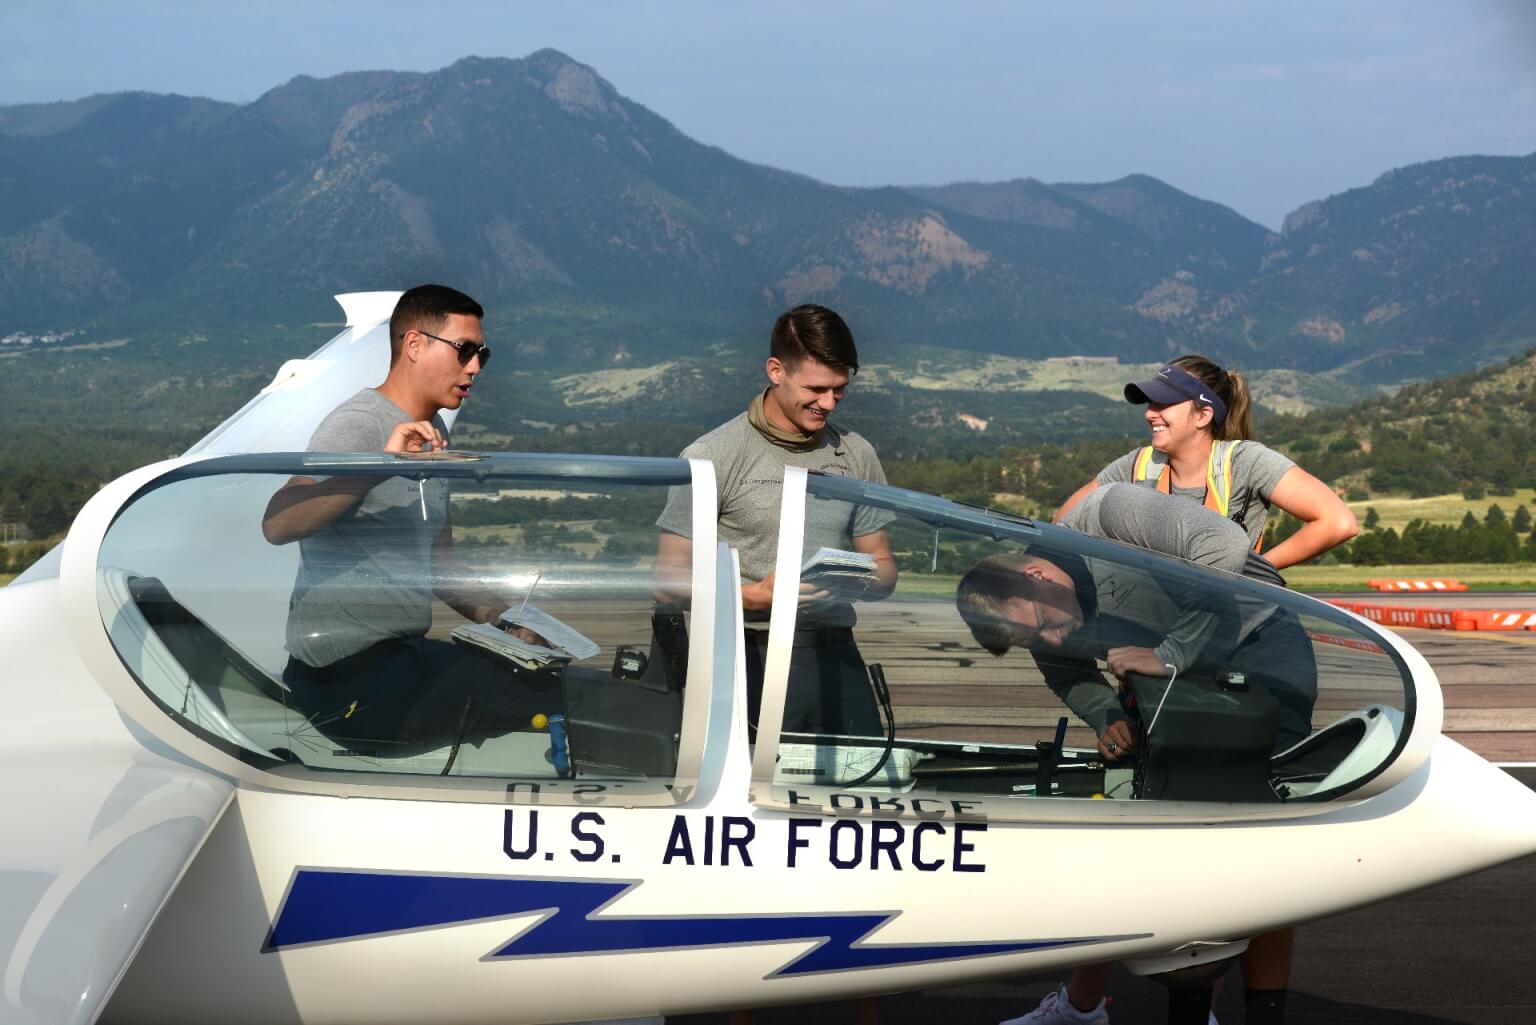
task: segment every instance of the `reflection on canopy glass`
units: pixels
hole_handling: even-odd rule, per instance
[[[786,788],[870,786],[898,793],[1274,803],[1337,797],[1378,773],[1398,752],[1412,717],[1412,684],[1407,668],[1374,634],[1341,611],[1293,592],[1108,540],[878,485],[815,475],[808,477],[807,522],[848,504],[880,510],[900,573],[894,592],[880,600],[853,600],[856,648],[868,666],[868,704],[883,709],[881,727],[862,737],[785,729],[775,772],[775,800],[790,800]],[[814,670],[792,666],[789,690],[819,686]],[[1110,748],[1102,742],[1115,722],[1123,722],[1130,742]],[[797,626],[815,623],[815,603],[802,603]]]
[[[685,461],[491,456],[455,459],[311,454],[233,457],[197,463],[161,478],[124,508],[104,539],[98,565],[98,601],[112,641],[136,679],[171,717],[249,762],[287,775],[334,771],[544,780],[601,779],[663,787],[675,777],[688,653],[686,572],[664,589],[683,600],[660,606],[654,599],[655,520],[671,486],[688,483]],[[326,512],[326,485],[353,496],[341,516]]]

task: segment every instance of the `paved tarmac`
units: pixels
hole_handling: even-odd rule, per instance
[[[1292,1025],[1508,1025],[1536,1023],[1536,855],[1421,892],[1300,927],[1286,1021]],[[1401,628],[1398,632],[1426,656],[1440,680],[1446,704],[1445,733],[1492,761],[1527,765],[1509,770],[1529,786],[1536,786],[1536,632],[1478,634]],[[957,689],[942,695],[935,685],[962,682],[966,641],[947,620],[934,624],[932,609],[905,609],[892,602],[885,618],[871,615],[863,630],[892,670],[893,690],[911,706],[940,706],[964,696],[978,706],[994,704]],[[1038,975],[886,996],[877,1000],[881,1025],[989,1025],[1026,1012],[1062,978]],[[1113,985],[1115,1025],[1166,1024],[1166,990],[1159,984],[1120,971]],[[855,1005],[845,1002],[764,1009],[755,1014],[756,1025],[855,1025]],[[1536,594],[1484,594],[1470,595],[1370,595],[1381,603],[1491,608],[1536,608]],[[1002,704],[1019,721],[1012,729],[1054,723],[1060,708],[1042,687],[1038,695],[1011,685]],[[1242,1025],[1241,979],[1233,972],[1215,1008],[1223,1025]],[[726,1014],[675,1016],[668,1025],[727,1025]],[[1425,842],[1454,842],[1454,838],[1425,838]]]
[[[1536,855],[1464,879],[1300,927],[1287,1018],[1291,1025],[1505,1025],[1536,1023]],[[1428,658],[1441,683],[1446,705],[1445,733],[1491,761],[1528,765],[1508,770],[1536,789],[1536,632],[1480,633],[1400,629],[1399,633]],[[891,605],[861,624],[869,644],[891,668],[894,693],[910,707],[937,708],[962,700],[979,707],[997,704],[1017,721],[1003,724],[1014,730],[1054,723],[1060,707],[1043,688],[1020,690],[1009,677],[1005,700],[985,701],[985,687],[941,693],[937,685],[965,683],[967,638],[932,609]],[[1031,1009],[1060,976],[1018,978],[882,997],[878,1002],[882,1025],[992,1024]],[[1166,992],[1159,984],[1121,972],[1114,985],[1114,1025],[1166,1023]],[[1370,595],[1381,603],[1492,608],[1536,608],[1536,594],[1483,594],[1471,595]],[[845,1003],[759,1010],[756,1025],[855,1025],[854,1005]],[[1241,982],[1234,972],[1216,1004],[1223,1025],[1242,1025]],[[671,1017],[669,1025],[726,1025],[726,1014]],[[1353,708],[1362,699],[1350,694],[1346,705]],[[1454,842],[1454,838],[1425,838],[1425,842]]]
[[[1335,592],[1320,593],[1313,595],[1324,600],[1334,599],[1403,606],[1479,609],[1536,609],[1536,593],[1528,592],[1473,591],[1463,592],[1388,592],[1365,591],[1341,593]]]
[[[1396,628],[1397,632],[1427,658],[1439,678],[1445,701],[1444,733],[1495,763],[1536,763],[1536,632],[1526,630],[1475,632]],[[1493,592],[1438,595],[1408,594],[1327,595],[1387,605],[1422,606],[1445,608],[1536,609],[1536,594]]]
[[[1418,893],[1300,927],[1286,1019],[1290,1025],[1526,1025],[1536,1019],[1536,855]],[[879,998],[881,1025],[988,1025],[1026,1012],[1061,979],[1057,976],[1015,978]],[[1121,971],[1114,982],[1111,1020],[1117,1025],[1163,1025],[1166,1021],[1166,991],[1158,984]],[[757,1012],[756,1025],[855,1025],[853,1004],[839,1003],[768,1009]],[[1243,1023],[1241,981],[1234,971],[1217,1001],[1216,1014],[1224,1025]],[[725,1025],[725,1014],[669,1017],[669,1025]],[[1536,789],[1536,768],[1509,770]]]
[[[1536,1022],[1536,855],[1368,908],[1300,926],[1286,1018],[1289,1025],[1527,1025]],[[1500,763],[1529,786],[1536,787],[1536,633],[1479,633],[1402,629],[1397,631],[1426,656],[1439,677],[1446,702],[1446,733],[1483,756]],[[881,1025],[989,1025],[1026,1012],[1061,980],[1060,976],[1022,977],[879,998]],[[1165,1025],[1166,989],[1120,970],[1112,987],[1114,1025]],[[1489,608],[1536,608],[1536,594],[1484,594],[1470,595],[1371,595],[1383,604],[1413,604]],[[761,1010],[756,1015],[756,1025],[855,1025],[851,1002]],[[1224,1025],[1240,1025],[1244,1020],[1240,979],[1235,971],[1217,1000],[1216,1013]],[[668,1025],[726,1025],[725,1014],[672,1017]]]

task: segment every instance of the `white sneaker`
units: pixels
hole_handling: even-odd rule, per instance
[[[1213,1011],[1209,1012],[1208,1025],[1219,1025],[1219,1023]]]
[[[1036,1009],[1022,1016],[1004,1021],[998,1025],[1108,1025],[1107,999],[1102,999],[1092,1011],[1080,1011],[1068,1001],[1066,986],[1062,985],[1058,990],[1045,996]]]

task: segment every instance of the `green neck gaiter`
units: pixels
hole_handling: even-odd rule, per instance
[[[794,452],[805,452],[813,450],[820,444],[823,432],[805,433],[783,429],[771,423],[767,417],[765,407],[767,388],[754,398],[748,410],[748,423],[767,440],[773,444]]]

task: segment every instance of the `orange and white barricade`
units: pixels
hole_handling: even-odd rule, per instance
[[[1412,592],[1416,593],[1463,592],[1468,590],[1468,586],[1460,581],[1452,578],[1395,578],[1367,580],[1368,586],[1382,592]]]
[[[1525,630],[1536,631],[1536,610],[1450,609],[1384,605],[1351,601],[1334,600],[1329,603],[1353,612],[1373,622],[1392,627],[1408,627],[1463,631],[1512,631]]]

